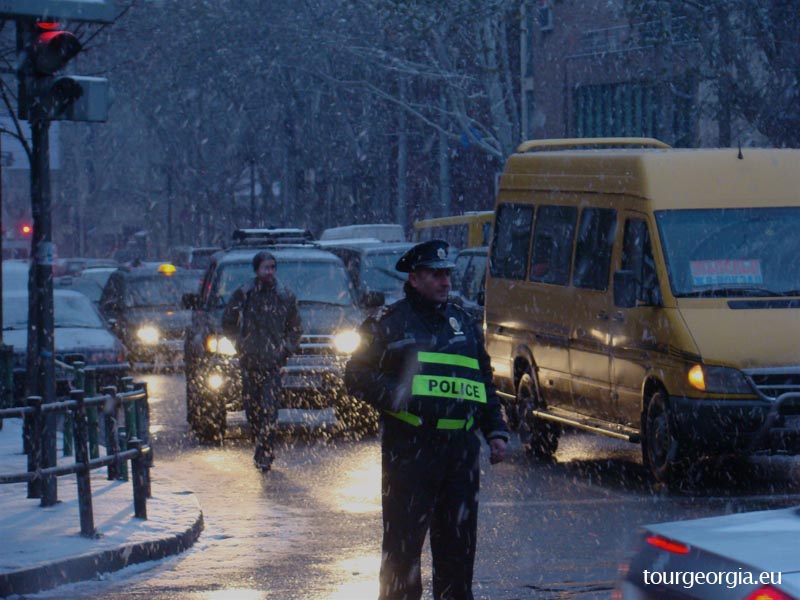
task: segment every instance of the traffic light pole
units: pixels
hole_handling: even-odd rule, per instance
[[[53,287],[53,256],[49,156],[49,120],[36,109],[32,112],[30,122],[32,135],[31,194],[33,220],[32,261],[29,288],[29,315],[28,340],[29,359],[27,375],[30,388],[28,395],[42,396],[44,404],[55,401],[54,333]]]

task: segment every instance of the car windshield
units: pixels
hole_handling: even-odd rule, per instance
[[[129,281],[125,298],[125,307],[166,306],[181,306],[182,296],[185,290],[184,280],[179,277],[157,274],[150,277],[137,277]]]
[[[703,296],[734,297],[800,295],[800,263],[797,259],[800,249],[800,239],[796,234],[800,226],[800,208],[770,208],[718,209],[656,211],[656,218],[673,294],[677,297]]]
[[[94,328],[103,329],[104,325],[101,318],[88,298],[82,295],[70,295],[54,294],[54,327],[59,328]],[[28,321],[28,301],[26,296],[17,296],[13,298],[4,297],[3,306],[3,329],[26,329]]]
[[[351,281],[341,264],[328,261],[278,261],[277,279],[292,291],[299,302],[306,302],[350,306],[355,303],[355,296]],[[246,263],[233,263],[220,265],[216,280],[215,295],[220,305],[226,303],[237,288],[253,279],[254,275],[250,261]]]
[[[405,251],[405,249],[400,249],[393,251],[389,251],[378,253],[367,253],[363,262],[363,279],[367,289],[373,291],[378,291],[387,292],[398,291],[402,288],[407,277],[404,273],[398,272],[395,268],[396,263]]]

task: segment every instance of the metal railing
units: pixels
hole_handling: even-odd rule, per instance
[[[0,419],[14,417],[23,418],[23,446],[27,459],[27,471],[0,474],[0,484],[28,482],[27,498],[40,498],[42,508],[58,503],[57,477],[75,473],[77,482],[81,535],[85,537],[96,537],[93,514],[91,488],[91,470],[108,467],[108,480],[128,480],[128,462],[130,460],[135,517],[147,519],[146,499],[151,497],[150,475],[153,459],[149,430],[149,410],[147,386],[144,382],[134,383],[131,377],[122,378],[120,391],[114,386],[104,387],[96,394],[96,376],[93,369],[84,369],[81,363],[70,366],[74,371],[76,388],[69,392],[69,398],[46,404],[37,396],[29,396],[25,406],[0,409]],[[57,416],[64,414],[64,456],[70,456],[74,445],[75,464],[57,465]],[[100,456],[99,433],[99,418],[102,413],[106,455]]]

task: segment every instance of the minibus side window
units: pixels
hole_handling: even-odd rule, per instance
[[[492,248],[490,272],[494,278],[513,279],[521,280],[525,278],[533,217],[533,205],[503,204],[498,207],[495,230]]]
[[[660,306],[662,302],[647,224],[644,220],[636,219],[628,219],[625,224],[622,252],[622,261],[621,266],[622,270],[629,270],[634,272],[637,282],[637,299],[648,305]]]
[[[572,206],[540,206],[537,213],[531,262],[530,279],[532,281],[566,286],[569,281],[570,266],[572,262],[572,252],[574,235],[577,218],[577,208]]]
[[[616,211],[611,209],[585,208],[581,214],[576,247],[575,266],[573,276],[573,286],[580,288],[603,290],[608,289],[608,284],[612,249],[616,228]]]

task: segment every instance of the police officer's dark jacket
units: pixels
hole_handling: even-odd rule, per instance
[[[277,280],[274,285],[269,286],[254,278],[250,283],[237,288],[225,308],[222,319],[222,328],[225,335],[235,340],[241,364],[247,368],[270,369],[281,368],[289,355],[297,351],[302,331],[301,319],[294,294]]]
[[[405,298],[391,305],[377,318],[367,319],[361,327],[362,345],[347,364],[345,382],[350,393],[382,411],[387,422],[406,422],[408,431],[461,430],[479,427],[487,440],[498,438],[509,440],[508,430],[492,378],[490,360],[484,346],[482,330],[463,309],[451,303],[437,304],[425,299],[407,284]]]

